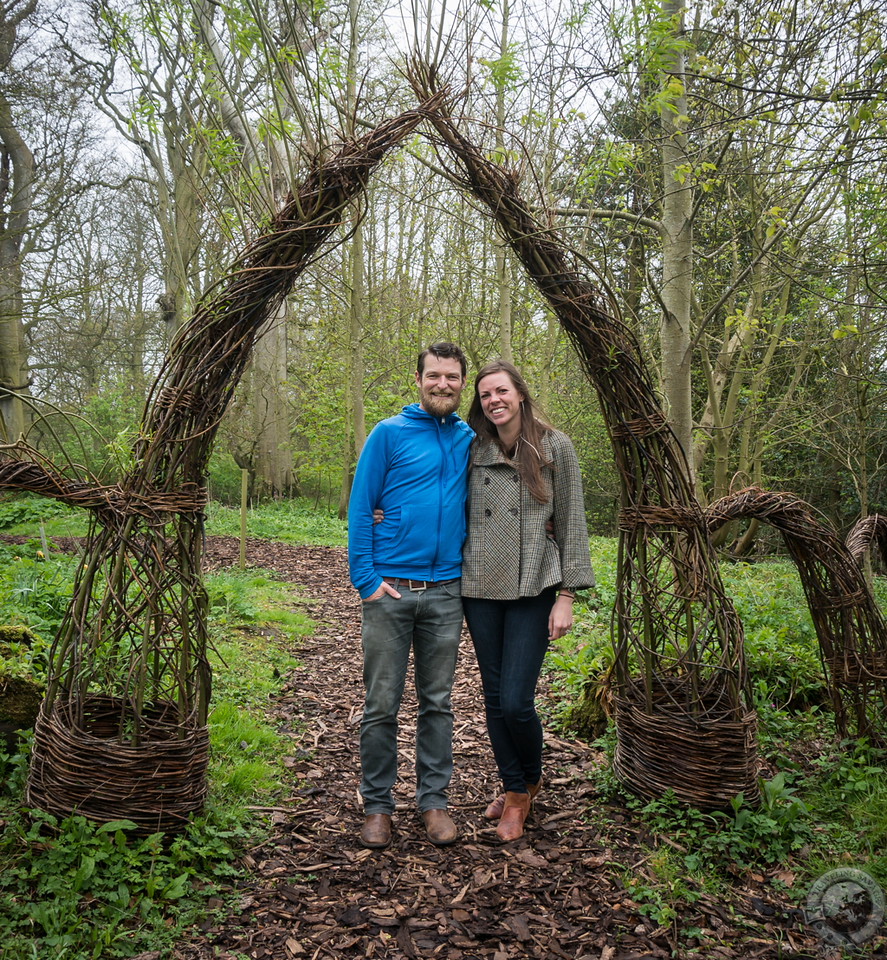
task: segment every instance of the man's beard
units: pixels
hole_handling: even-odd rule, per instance
[[[453,413],[458,409],[461,397],[459,394],[441,395],[426,393],[423,398],[423,406],[426,411],[436,417],[442,417]]]

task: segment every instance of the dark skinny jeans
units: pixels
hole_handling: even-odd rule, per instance
[[[549,588],[537,596],[512,600],[498,600],[463,597],[465,616],[473,641],[482,678],[488,733],[504,789],[511,792],[527,792],[527,786],[539,782],[542,774],[543,729],[535,708],[535,691],[548,644],[548,621],[556,596],[556,588]]]

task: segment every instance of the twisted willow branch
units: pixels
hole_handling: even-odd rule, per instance
[[[862,563],[867,550],[879,552],[883,563],[887,564],[887,515],[879,514],[872,514],[857,522],[851,530],[846,539],[846,545],[851,555],[857,563]]]
[[[706,512],[707,524],[712,532],[732,520],[754,518],[780,531],[788,550],[797,567],[815,627],[838,731],[843,736],[863,736],[884,744],[887,713],[887,625],[873,597],[858,562],[867,546],[887,532],[876,514],[857,524],[845,544],[831,527],[817,517],[812,507],[791,493],[766,491],[752,486],[713,503]]]

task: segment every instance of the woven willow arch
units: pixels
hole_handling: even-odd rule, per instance
[[[846,542],[807,503],[791,493],[768,491],[752,486],[713,503],[706,512],[708,527],[713,532],[732,520],[755,518],[781,532],[788,552],[796,564],[815,627],[837,729],[842,736],[866,737],[878,743],[884,744],[887,715],[887,625],[859,565],[864,552],[880,535],[883,548],[886,530],[876,514],[857,524]]]
[[[757,793],[755,715],[747,705],[742,626],[722,585],[706,516],[692,494],[682,452],[662,412],[638,345],[565,242],[532,214],[510,172],[489,160],[459,131],[430,69],[414,63],[409,76],[422,106],[389,121],[318,165],[222,283],[209,292],[175,342],[150,396],[130,475],[110,488],[68,475],[22,443],[0,449],[0,487],[30,490],[90,509],[93,520],[68,613],[53,647],[49,690],[38,721],[27,798],[32,805],[63,816],[74,809],[95,820],[132,819],[142,831],[178,829],[204,801],[210,680],[206,651],[206,595],[200,578],[207,461],[218,426],[263,325],[336,228],[385,154],[427,119],[441,160],[451,176],[482,203],[566,330],[597,393],[610,436],[622,487],[617,594],[615,696],[618,743],[615,771],[630,788],[650,797],[671,789],[682,799],[707,807],[724,806],[740,791],[751,801]]]

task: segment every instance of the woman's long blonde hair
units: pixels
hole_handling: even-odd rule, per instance
[[[496,427],[484,414],[479,395],[479,383],[487,376],[497,373],[505,373],[521,397],[521,429],[512,458],[523,482],[533,497],[540,503],[545,503],[550,499],[542,474],[543,467],[553,465],[545,457],[542,450],[542,438],[551,427],[540,415],[540,411],[531,396],[526,381],[514,365],[504,360],[496,360],[483,367],[475,377],[473,398],[467,419],[468,423],[480,438],[491,440],[503,449]]]

